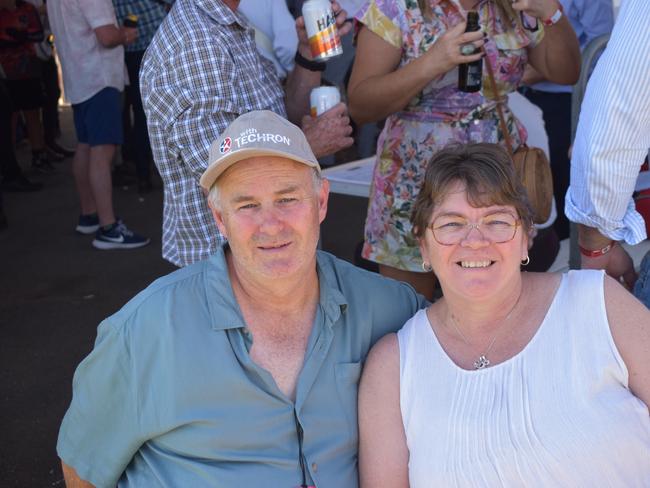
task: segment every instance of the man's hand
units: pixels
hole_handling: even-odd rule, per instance
[[[296,29],[299,41],[298,48],[301,55],[307,59],[312,60],[312,57],[308,39],[305,27],[304,18],[301,16],[296,19]],[[332,0],[332,9],[336,16],[336,23],[339,35],[341,37],[347,34],[352,28],[352,23],[347,21],[347,12],[343,10],[337,1]]]
[[[95,28],[94,31],[99,43],[104,47],[111,48],[122,45],[128,45],[133,43],[137,38],[137,28],[118,26],[111,24],[106,25]]]
[[[138,28],[130,27],[125,27],[123,26],[119,28],[124,38],[124,45],[128,45],[132,44],[136,41],[138,36],[137,29]]]
[[[632,289],[638,277],[634,269],[634,265],[632,259],[621,245],[614,244],[611,250],[602,256],[594,257],[581,256],[581,265],[582,269],[601,269],[605,270],[607,274],[611,276],[623,284],[628,290]]]
[[[584,269],[603,269],[611,276],[623,284],[628,290],[632,289],[637,279],[637,275],[634,269],[633,261],[627,252],[619,244],[614,243],[610,251],[600,256],[590,257],[581,254],[581,267]],[[583,225],[578,225],[580,245],[585,248],[591,250],[601,249],[611,243],[611,239],[601,234],[597,229]]]
[[[333,154],[338,151],[352,145],[354,141],[350,136],[352,129],[345,104],[340,103],[316,118],[307,115],[302,118],[301,127],[314,153],[317,158]]]

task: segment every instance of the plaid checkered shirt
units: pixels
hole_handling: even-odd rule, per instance
[[[118,24],[123,25],[125,19],[129,14],[137,15],[138,19],[137,30],[138,36],[135,42],[129,45],[125,46],[125,51],[130,52],[143,51],[147,48],[153,37],[156,31],[166,16],[165,4],[171,5],[174,0],[112,0],[114,7]]]
[[[241,15],[231,10],[220,0],[177,0],[156,34],[145,55],[140,73],[142,96],[155,163],[164,181],[163,258],[178,266],[184,266],[203,259],[213,254],[224,240],[218,231],[199,184],[199,178],[207,166],[209,147],[230,122],[241,114],[254,110],[271,110],[286,117],[283,90],[271,64],[260,59],[255,46],[254,33]]]

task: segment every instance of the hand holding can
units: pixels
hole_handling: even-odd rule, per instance
[[[337,104],[341,101],[340,93],[337,87],[331,86],[323,86],[312,89],[310,96],[310,112],[312,117],[317,117]]]
[[[334,14],[330,0],[308,0],[304,2],[302,10],[306,31],[312,56],[315,61],[323,61],[329,58],[342,54],[343,50],[337,27],[336,15]]]

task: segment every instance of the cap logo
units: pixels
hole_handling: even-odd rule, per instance
[[[231,137],[227,137],[221,142],[219,150],[221,154],[224,154],[230,151],[232,143]]]
[[[291,140],[289,137],[279,134],[267,133],[263,133],[254,128],[249,128],[234,139],[236,146],[235,150],[252,143],[263,142],[277,144],[287,146],[291,146]]]

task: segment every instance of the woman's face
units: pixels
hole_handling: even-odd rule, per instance
[[[444,245],[437,242],[431,229],[427,228],[420,242],[420,250],[424,261],[430,263],[446,294],[451,293],[470,298],[486,298],[496,293],[501,287],[506,288],[512,283],[511,279],[517,279],[520,272],[520,263],[528,254],[528,239],[522,226],[518,225],[512,239],[502,243],[495,243],[483,235],[482,228],[473,228],[456,244]],[[453,185],[442,203],[435,208],[429,222],[450,222],[452,226],[464,221],[472,223],[492,222],[496,215],[497,222],[508,219],[499,216],[519,218],[513,206],[494,205],[486,207],[474,207],[469,203],[464,183],[458,182]]]

